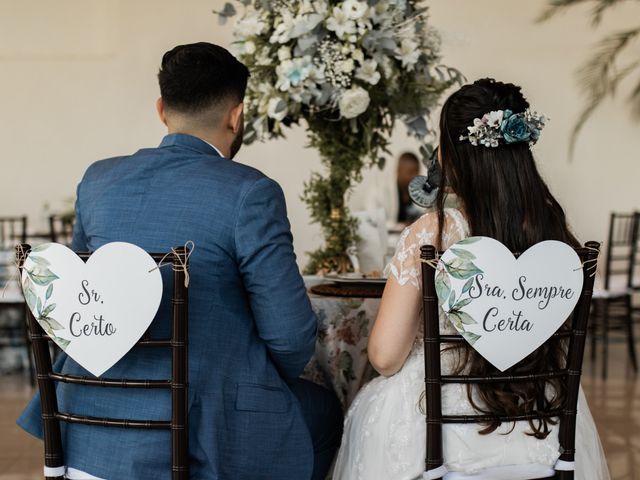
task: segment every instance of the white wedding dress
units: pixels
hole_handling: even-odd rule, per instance
[[[379,377],[371,381],[360,391],[349,409],[345,422],[343,439],[334,470],[333,480],[413,480],[421,477],[424,469],[426,421],[420,403],[424,393],[424,360],[422,339],[417,337],[409,356],[401,370],[391,377]],[[528,422],[517,422],[514,431],[507,435],[512,425],[504,425],[489,435],[480,435],[478,424],[444,424],[443,429],[443,451],[448,480],[471,478],[475,480],[513,480],[539,478],[552,475],[554,465],[559,456],[558,427],[554,427],[546,439],[540,440],[524,433],[530,431]],[[420,246],[434,243],[437,230],[437,217],[435,213],[427,213],[402,233],[395,255],[386,271],[406,288],[421,289],[420,266]],[[609,474],[597,431],[584,396],[580,390],[577,423],[576,450],[576,480],[609,480]],[[467,399],[466,385],[450,384],[442,387],[442,406],[444,414],[477,414]],[[457,209],[446,209],[443,242],[445,248],[469,235],[468,223]],[[457,358],[453,352],[442,352],[442,374],[451,373]],[[440,318],[441,333],[454,334],[456,330]]]

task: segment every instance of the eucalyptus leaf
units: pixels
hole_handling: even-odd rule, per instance
[[[26,302],[32,312],[35,310],[37,301],[37,296],[33,288],[33,283],[29,280],[27,280],[26,286],[23,287],[23,291]]]
[[[480,339],[482,337],[481,336],[471,332],[465,331],[466,332],[461,332],[461,334],[466,340],[470,345],[474,345],[476,341]]]
[[[483,272],[473,262],[462,259],[458,257],[450,263],[443,262],[447,270],[451,276],[457,279],[461,280],[465,280],[478,274]]]
[[[49,317],[47,317],[42,321],[46,321],[48,323],[52,330],[63,330],[66,328],[54,319]]]
[[[467,280],[462,289],[462,294],[464,294],[468,292],[472,286],[474,281],[474,278],[472,277]]]
[[[48,300],[49,300],[52,294],[53,290],[53,284],[50,284],[46,291],[45,297],[47,301]]]
[[[448,302],[449,310],[451,310],[455,302],[456,297],[456,293],[455,290],[452,290],[449,297]]]
[[[39,317],[40,316],[42,315],[42,302],[40,297],[38,297],[36,303],[36,309]]]
[[[451,291],[451,286],[449,277],[443,272],[439,272],[435,278],[435,287],[437,295],[439,299],[439,305],[441,306],[445,303],[449,296]]]
[[[472,300],[471,298],[467,298],[465,299],[459,299],[458,302],[454,305],[454,309],[456,309],[458,310],[466,306],[472,302]]]
[[[28,258],[31,261],[41,266],[42,266],[46,267],[50,265],[50,262],[45,258],[40,256],[34,255],[29,255]]]
[[[47,286],[56,279],[60,278],[52,272],[46,267],[35,266],[32,270],[26,270],[29,276],[34,283],[40,286]]]
[[[54,302],[53,304],[47,305],[44,309],[41,314],[42,316],[46,317],[56,308],[56,304]]]
[[[468,237],[457,242],[458,245],[469,245],[478,242],[481,238],[482,237]]]
[[[465,324],[466,325],[472,325],[477,324],[477,321],[472,318],[469,314],[463,311],[457,311],[457,314],[460,319],[461,323]]]
[[[475,260],[476,256],[471,252],[467,250],[458,248],[450,248],[450,251],[453,253],[457,256],[466,260]]]
[[[49,336],[52,338],[55,338],[55,333],[51,327],[47,320],[44,319],[40,320],[39,318],[38,322],[39,324],[47,334]]]
[[[66,339],[58,337],[55,337],[54,340],[60,347],[63,351],[66,350],[66,349],[70,343],[70,341]]]
[[[46,243],[33,247],[31,250],[32,254],[34,252],[41,252],[47,249],[52,244],[50,243]]]

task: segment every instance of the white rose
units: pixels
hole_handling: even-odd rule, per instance
[[[281,97],[275,97],[269,100],[267,110],[267,115],[271,118],[277,121],[281,121],[287,116],[288,110],[286,103]]]
[[[251,55],[256,52],[256,46],[254,42],[250,41],[246,41],[244,44],[244,53]]]
[[[340,113],[344,118],[349,119],[357,117],[366,111],[370,102],[370,97],[367,91],[360,87],[354,87],[344,92],[339,102],[339,107]]]
[[[349,18],[354,20],[359,19],[364,16],[367,12],[368,8],[368,3],[355,0],[345,0],[342,6],[343,10],[348,17]]]

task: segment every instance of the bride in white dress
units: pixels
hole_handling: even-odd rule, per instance
[[[425,454],[424,387],[424,364],[421,325],[420,245],[436,244],[443,250],[459,240],[473,234],[495,237],[512,249],[522,251],[541,240],[555,239],[576,245],[576,241],[567,228],[564,213],[537,172],[529,146],[537,140],[543,125],[521,115],[523,121],[511,131],[505,121],[511,112],[525,112],[529,106],[517,86],[484,79],[462,88],[447,100],[442,110],[439,158],[443,175],[437,211],[426,214],[403,232],[394,257],[387,269],[389,278],[369,341],[369,360],[382,375],[365,386],[351,405],[346,419],[343,438],[332,480],[411,480],[422,478]],[[443,451],[448,480],[471,478],[475,480],[520,480],[549,477],[559,456],[558,425],[548,424],[549,433],[533,436],[532,425],[524,421],[500,425],[487,433],[479,433],[486,425],[464,424],[444,424],[443,429]],[[584,396],[580,390],[576,432],[576,480],[606,480],[610,478],[597,431]],[[443,414],[478,414],[469,400],[466,385],[450,384],[442,388]],[[448,374],[459,368],[460,354],[450,350],[442,353],[442,374]],[[445,183],[459,196],[460,208],[443,208]],[[457,332],[441,315],[440,329],[445,335]],[[465,128],[479,125],[473,119],[482,117],[486,130],[469,139],[477,130]],[[535,352],[523,361],[548,362],[542,352]],[[492,135],[498,143],[483,145],[482,140]],[[484,405],[474,390],[474,404]],[[484,361],[471,355],[471,363]]]

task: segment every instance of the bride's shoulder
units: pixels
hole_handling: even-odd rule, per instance
[[[438,228],[439,224],[439,218],[437,210],[429,210],[420,217],[411,225],[408,228],[410,229],[419,228]],[[465,217],[460,209],[452,207],[447,207],[443,209],[445,229],[449,223],[462,224],[466,225],[467,223]]]
[[[412,224],[404,230],[400,238],[401,243],[433,244],[439,231],[439,216],[437,211],[428,211],[420,217]],[[469,226],[463,213],[458,208],[445,208],[443,212],[444,214],[444,221],[442,231],[442,238],[444,245],[448,245],[468,236],[469,236]]]

